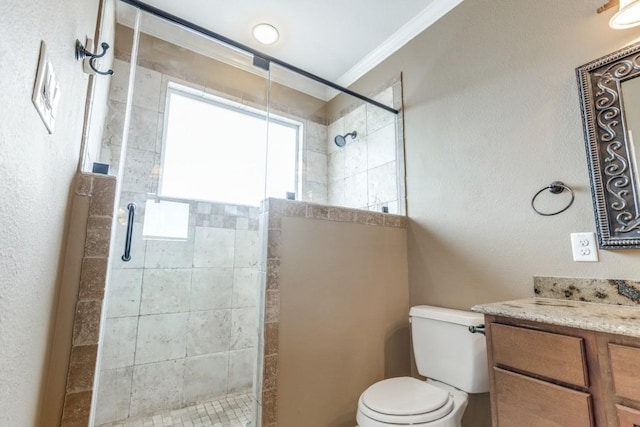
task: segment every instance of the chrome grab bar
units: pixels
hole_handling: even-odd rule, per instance
[[[136,204],[132,202],[127,205],[128,213],[128,218],[126,234],[125,243],[124,253],[121,258],[123,262],[127,262],[131,260],[131,244],[133,229],[134,220]]]

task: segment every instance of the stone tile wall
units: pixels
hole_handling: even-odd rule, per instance
[[[82,260],[72,337],[72,342],[62,416],[60,425],[64,427],[85,427],[89,424],[91,405],[94,387],[94,378],[97,356],[100,326],[107,272],[116,182],[115,177],[81,173],[76,177],[75,199],[88,199],[88,203],[79,203],[89,208],[86,217],[86,231],[84,245],[84,255]]]
[[[299,179],[300,194],[296,195],[298,200],[324,204],[328,203],[328,154],[326,141],[328,136],[328,130],[327,126],[310,121],[307,121],[304,129],[302,147],[300,153],[302,157],[300,162],[301,168]]]
[[[373,105],[361,103],[355,105],[345,113],[330,122],[327,137],[328,165],[328,204],[338,206],[371,210],[381,212],[383,207],[387,207],[389,213],[404,214],[403,198],[402,191],[403,173],[402,120],[401,115],[396,115]],[[401,109],[401,85],[399,80],[373,97],[378,101],[397,109]],[[335,135],[344,135],[354,131],[358,132],[355,139],[347,138],[346,146],[338,147],[334,141]]]
[[[181,407],[217,396],[249,389],[252,383],[256,354],[258,263],[258,207],[188,201],[190,209],[189,238],[185,241],[143,240],[142,235],[143,208],[138,213],[138,219],[135,224],[130,263],[120,260],[126,229],[126,224],[118,224],[116,232],[116,251],[112,265],[107,301],[96,417],[97,424],[153,413],[159,410]],[[128,204],[128,195],[123,195],[120,206]]]

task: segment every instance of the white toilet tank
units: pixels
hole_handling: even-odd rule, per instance
[[[489,391],[487,358],[486,353],[486,340],[483,334],[469,332],[469,326],[478,326],[484,324],[483,314],[438,307],[422,305],[410,308],[413,349],[418,371],[422,376],[445,383],[468,393],[483,393]]]

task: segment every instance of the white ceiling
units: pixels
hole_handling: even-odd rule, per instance
[[[233,1],[209,0],[142,0],[143,2],[198,25],[328,80],[344,86],[348,86],[464,0],[237,0]],[[252,27],[261,22],[271,23],[280,31],[280,39],[274,45],[265,46],[255,41],[251,35]],[[323,99],[329,99],[335,94],[325,88],[319,89],[315,87],[303,91]],[[167,26],[154,25],[155,31],[147,25],[146,32],[167,38]],[[178,43],[194,49],[194,43],[202,45],[183,33]],[[119,8],[119,22],[132,24],[131,18]],[[220,60],[220,55],[208,53]],[[195,49],[203,53],[203,49]]]

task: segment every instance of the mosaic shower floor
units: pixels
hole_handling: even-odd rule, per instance
[[[151,416],[131,418],[126,420],[103,424],[98,427],[249,427],[252,416],[252,404],[250,391],[228,395],[217,400],[201,403],[180,409],[163,411]]]

